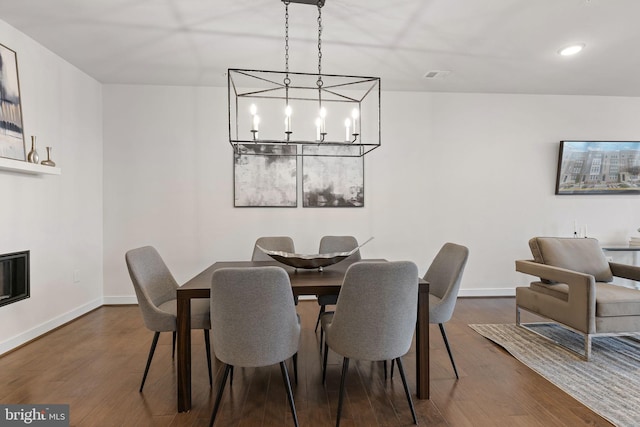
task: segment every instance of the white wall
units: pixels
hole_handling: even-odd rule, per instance
[[[364,256],[414,260],[423,273],[445,240],[467,245],[472,251],[462,285],[462,295],[512,295],[516,285],[525,284],[530,279],[514,271],[514,259],[530,257],[526,240],[535,235],[571,235],[574,221],[588,225],[589,234],[605,242],[624,242],[640,225],[640,199],[636,196],[554,196],[558,146],[561,139],[640,139],[640,98],[424,93],[382,93],[382,147],[365,156],[365,207],[357,209],[331,208],[233,208],[232,151],[227,142],[227,89],[109,85],[104,87],[104,226],[105,302],[135,302],[123,255],[130,248],[150,244],[157,247],[179,282],[187,280],[215,260],[249,259],[255,239],[262,235],[292,235],[298,252],[314,253],[322,234],[354,234],[361,242],[372,236],[376,238],[363,249]]]
[[[25,342],[102,304],[103,286],[102,189],[102,88],[100,84],[0,20],[0,42],[17,53],[25,134],[29,141],[31,135],[36,135],[40,160],[46,159],[46,146],[53,146],[52,158],[62,170],[62,176],[43,175],[37,176],[5,171],[0,172],[0,253],[31,250],[31,297],[0,308],[0,354]],[[74,271],[78,272],[79,283],[74,283]]]

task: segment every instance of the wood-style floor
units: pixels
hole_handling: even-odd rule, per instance
[[[27,404],[69,404],[71,426],[207,426],[215,395],[215,385],[221,372],[221,364],[214,362],[214,389],[209,388],[202,331],[193,332],[193,409],[187,413],[177,413],[175,362],[171,358],[171,335],[162,333],[143,393],[138,391],[152,335],[144,326],[137,306],[112,306],[100,308],[41,338],[0,358],[0,403]],[[467,298],[459,299],[454,317],[446,326],[460,376],[459,381],[455,379],[438,327],[431,325],[431,400],[414,400],[420,426],[612,426],[608,422],[592,412],[468,327],[468,323],[513,323],[515,314],[514,298]],[[333,426],[335,422],[342,359],[330,354],[326,386],[321,385],[321,360],[317,336],[313,330],[318,308],[316,301],[301,301],[297,307],[302,319],[302,332],[299,356],[299,383],[292,388],[301,426]],[[293,425],[283,386],[279,366],[255,369],[236,369],[233,386],[227,389],[216,426],[284,426]],[[385,381],[381,363],[351,362],[342,421],[342,426],[409,426],[412,422],[399,375]],[[413,350],[404,358],[411,389],[415,391],[415,360]]]

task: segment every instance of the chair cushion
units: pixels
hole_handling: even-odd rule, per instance
[[[640,291],[622,286],[601,282],[596,282],[596,317],[640,316]],[[569,286],[563,283],[551,284],[547,284],[539,282],[534,282],[529,286],[533,290],[568,302]]]
[[[536,262],[588,274],[593,275],[597,282],[611,282],[613,279],[613,275],[604,255],[598,243],[597,239],[589,238],[567,238],[545,237],[537,237],[530,239],[529,244],[533,257]],[[547,283],[552,283],[547,280],[542,280]]]

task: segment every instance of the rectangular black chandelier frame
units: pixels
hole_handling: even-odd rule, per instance
[[[240,69],[228,69],[228,93],[229,141],[236,154],[240,153],[240,146],[248,144],[261,144],[329,147],[346,146],[356,147],[348,157],[360,157],[381,146],[380,111],[381,90],[379,77]],[[350,108],[357,111],[353,124],[353,134],[346,120],[343,128],[332,116],[330,126],[325,130],[323,117],[323,133],[313,133],[313,117],[326,106],[331,108],[330,112],[339,117],[346,117]],[[304,107],[294,112],[298,130],[285,121],[285,128],[279,127],[280,119],[285,116],[277,112],[286,106],[290,108],[290,102],[299,103]],[[256,121],[256,112],[249,113],[250,109],[257,110],[255,103],[265,103],[260,114],[266,114],[269,119],[263,123],[263,129],[258,132],[260,120]],[[326,154],[320,148],[312,156],[327,157],[345,157],[332,154],[335,150],[327,149]],[[296,155],[300,157],[307,155],[301,148]],[[323,85],[316,85],[319,79]]]

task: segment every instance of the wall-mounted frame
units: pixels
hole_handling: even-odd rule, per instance
[[[0,157],[26,161],[26,151],[24,137],[20,90],[16,52],[0,44]]]
[[[560,195],[623,194],[640,194],[640,141],[581,141],[565,140],[560,142],[555,194]]]
[[[234,207],[297,207],[297,149],[295,145],[250,144],[240,144],[234,151]]]
[[[302,164],[303,180],[303,207],[364,207],[364,157],[355,157],[351,156],[358,147],[346,145],[342,146],[324,146],[320,144],[303,146],[302,151],[308,155],[303,156]]]

